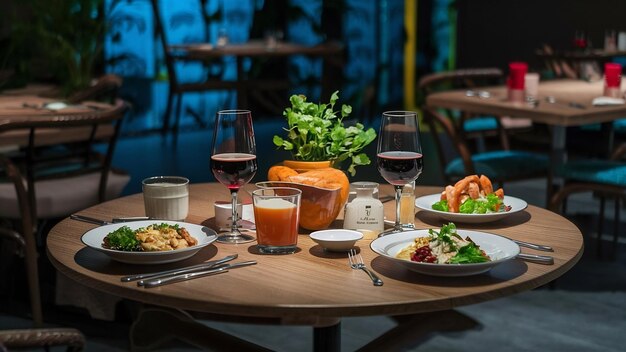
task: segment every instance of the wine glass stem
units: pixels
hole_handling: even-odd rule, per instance
[[[234,233],[233,234],[237,232],[237,222],[238,218],[237,209],[237,190],[231,190],[231,213],[232,217],[231,226],[231,233]]]
[[[394,185],[395,191],[396,211],[396,216],[394,228],[398,230],[402,229],[400,221],[401,205],[401,197],[403,186]]]

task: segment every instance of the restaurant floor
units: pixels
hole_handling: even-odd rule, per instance
[[[607,232],[603,237],[603,257],[596,256],[596,229],[598,201],[590,195],[580,195],[571,199],[568,206],[568,217],[577,224],[585,236],[585,253],[578,264],[550,286],[492,301],[459,308],[459,312],[469,317],[470,327],[466,330],[410,339],[402,351],[474,351],[478,350],[501,351],[624,351],[623,333],[626,329],[626,238],[621,238],[616,251],[616,259],[610,260],[611,237]],[[173,148],[171,139],[163,139],[158,135],[126,137],[120,141],[114,163],[131,174],[131,183],[124,194],[139,193],[141,178],[158,174],[174,174],[187,176],[194,182],[205,182],[211,180],[208,162],[210,131],[182,131],[177,147]],[[53,306],[50,292],[44,292],[44,315],[47,326],[78,327],[87,337],[86,351],[124,351],[129,349],[128,334],[131,323],[124,306],[120,306],[116,320],[112,322],[93,319],[84,311],[70,307]],[[278,351],[297,351],[310,349],[312,342],[311,329],[306,327],[278,327],[209,322],[205,324]],[[345,318],[342,322],[342,351],[356,350],[395,326],[395,322],[386,317]],[[21,328],[29,327],[31,322],[24,312],[28,311],[26,292],[16,287],[12,296],[0,292],[0,329]],[[523,198],[533,205],[544,206],[545,180],[506,183],[507,194]],[[258,150],[261,174],[270,165],[285,157],[271,150]],[[267,126],[256,127],[257,143],[277,132],[278,126],[268,122]],[[158,349],[164,351],[198,350],[194,347],[178,340]],[[419,183],[424,185],[437,183],[434,168],[427,168]],[[364,168],[359,178],[381,181],[374,168]],[[604,232],[613,231],[610,216]],[[622,222],[626,216],[622,210]],[[623,221],[620,233],[624,232]],[[610,202],[607,209],[613,209]]]

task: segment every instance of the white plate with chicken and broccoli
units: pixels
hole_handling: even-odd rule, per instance
[[[121,262],[133,264],[158,264],[174,262],[186,259],[196,254],[199,250],[215,241],[217,236],[214,230],[204,226],[183,222],[156,220],[149,220],[105,225],[89,230],[81,237],[81,241],[89,247],[104,253],[114,260]]]

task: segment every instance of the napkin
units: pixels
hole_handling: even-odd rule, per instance
[[[598,97],[593,99],[592,104],[594,106],[603,106],[618,105],[622,105],[626,103],[625,99],[618,98],[614,98],[602,96],[603,97]]]

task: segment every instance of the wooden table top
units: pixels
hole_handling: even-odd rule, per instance
[[[187,52],[189,58],[198,59],[203,59],[220,57],[225,56],[244,56],[248,57],[261,56],[265,57],[272,56],[287,56],[296,55],[319,56],[327,56],[340,53],[344,48],[342,44],[338,42],[331,42],[323,43],[313,46],[308,46],[291,43],[281,42],[277,42],[275,46],[267,46],[264,41],[254,40],[245,43],[237,44],[230,44],[223,46],[217,46],[209,44],[197,44],[179,45],[171,46],[171,48]]]
[[[80,104],[75,104],[59,110],[45,109],[44,104],[48,103],[59,102],[59,99],[43,97],[31,93],[21,94],[14,92],[3,92],[0,96],[0,147],[17,146],[27,146],[29,130],[25,129],[13,129],[12,123],[40,120],[44,117],[69,116],[97,113],[105,113],[112,110],[115,106],[110,104],[98,102],[84,102]],[[82,127],[61,130],[53,128],[39,129],[36,136],[38,146],[69,142],[87,139],[82,136],[90,134],[90,129]],[[112,134],[113,128],[100,128],[95,138]]]
[[[507,91],[505,86],[482,88],[492,94],[490,98],[467,97],[465,94],[466,90],[454,90],[430,94],[427,98],[427,105],[433,107],[464,110],[468,112],[527,118],[536,122],[559,126],[575,126],[594,123],[608,122],[620,118],[626,117],[626,105],[602,106],[593,106],[592,102],[594,98],[602,96],[603,90],[603,81],[591,82],[569,79],[540,82],[538,93],[539,106],[534,107],[520,103],[512,103],[507,101]],[[544,99],[550,95],[556,99],[557,103],[550,104]],[[584,109],[575,108],[567,105],[571,102],[582,105]],[[626,86],[623,82],[622,87]]]
[[[432,277],[412,272],[393,262],[377,255],[369,247],[370,241],[364,240],[356,242],[367,265],[378,273],[385,285],[376,288],[364,272],[349,268],[346,253],[326,253],[305,234],[298,236],[298,253],[287,255],[258,255],[254,249],[254,243],[235,245],[216,243],[206,247],[193,257],[181,262],[150,267],[118,263],[111,260],[105,255],[81,244],[81,235],[96,225],[65,219],[52,229],[47,238],[48,256],[58,271],[87,286],[124,298],[157,305],[202,312],[233,316],[294,319],[305,317],[322,319],[349,316],[390,315],[437,311],[499,298],[538,287],[555,279],[571,268],[582,255],[583,241],[581,233],[575,225],[559,215],[530,205],[526,210],[491,224],[459,226],[460,228],[481,230],[521,240],[553,246],[555,265],[542,265],[515,259],[497,266],[488,273],[470,277],[458,278]],[[150,289],[139,287],[134,283],[121,283],[120,276],[180,267],[236,253],[239,255],[238,260],[258,260],[258,265],[232,270],[226,274],[183,282]],[[187,222],[213,226],[213,201],[229,199],[229,193],[223,185],[212,183],[190,185],[190,211]],[[94,206],[79,213],[83,215],[104,219],[121,216],[144,216],[143,195],[136,194]],[[415,222],[417,228],[432,228],[441,226],[439,219],[418,211]],[[440,192],[440,187],[417,187],[416,196]],[[386,218],[394,218],[394,202],[386,202],[385,207]],[[381,196],[392,194],[392,187],[384,184],[379,192]],[[547,254],[526,249],[522,250],[527,253]]]

